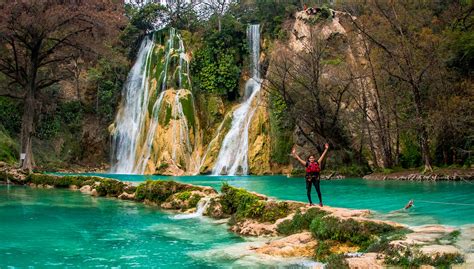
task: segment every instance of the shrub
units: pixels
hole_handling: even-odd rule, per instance
[[[400,266],[407,268],[418,267],[422,265],[430,265],[441,268],[450,268],[451,264],[456,264],[463,263],[464,259],[461,254],[457,254],[449,253],[440,255],[436,255],[432,257],[428,255],[424,254],[419,250],[417,246],[413,245],[411,246],[403,247],[391,246],[385,250],[384,254],[385,254],[384,262],[389,265],[393,265]]]
[[[315,250],[315,256],[316,260],[321,261],[326,261],[326,259],[330,254],[331,256],[331,249],[330,251],[331,245],[332,245],[330,241],[326,240],[322,240],[318,242],[318,243]]]
[[[182,201],[188,200],[191,196],[191,192],[187,191],[183,192],[181,192],[176,195],[176,198]]]
[[[349,265],[345,259],[344,255],[342,254],[331,254],[327,259],[327,263],[324,268],[327,269],[346,269],[350,268]]]
[[[201,199],[203,197],[199,196],[201,195],[195,194],[191,196],[191,200],[190,198],[188,205],[190,209],[191,208],[196,207],[198,203]]]
[[[306,211],[303,215],[299,209],[291,220],[286,220],[279,224],[277,228],[278,233],[285,235],[295,234],[304,230],[308,230],[313,219],[320,218],[328,214],[326,212],[321,210],[317,208],[311,208]]]
[[[360,246],[362,250],[364,250],[377,240],[377,237],[397,230],[397,228],[387,224],[371,222],[367,221],[359,222],[352,219],[343,220],[331,216],[327,216],[322,218],[316,218],[311,222],[310,229],[314,237],[320,240],[333,240],[350,243]]]

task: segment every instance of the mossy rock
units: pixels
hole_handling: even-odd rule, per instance
[[[86,176],[57,176],[55,175],[41,174],[34,173],[27,176],[24,183],[31,183],[37,185],[49,185],[58,188],[68,188],[73,185],[79,188],[86,185],[94,186],[97,181],[99,183],[95,188],[99,196],[109,196],[116,197],[123,193],[127,185],[119,180],[98,177]]]
[[[221,191],[222,191],[221,202],[224,214],[233,215],[236,221],[239,221],[248,218],[254,219],[260,222],[274,222],[278,219],[285,217],[291,213],[291,206],[286,202],[278,201],[266,201],[264,197],[258,195],[250,192],[244,189],[233,187],[227,184],[223,184]]]
[[[189,125],[192,126],[193,130],[194,130],[196,126],[196,122],[194,110],[194,105],[193,100],[191,94],[189,94],[180,98],[180,102],[183,110],[183,112]]]

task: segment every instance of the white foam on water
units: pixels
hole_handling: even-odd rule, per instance
[[[209,205],[210,199],[207,197],[200,199],[196,207],[196,211],[194,213],[184,214],[180,214],[169,217],[172,219],[178,220],[182,219],[186,219],[199,218],[203,216],[203,214],[207,209]]]
[[[281,268],[285,267],[298,268],[323,268],[323,264],[306,258],[288,258],[259,254],[251,250],[251,247],[257,247],[265,244],[266,240],[261,239],[251,242],[246,242],[229,245],[222,245],[208,250],[200,251],[196,251],[188,253],[190,257],[197,260],[201,260],[207,263],[214,264],[217,266],[230,263],[232,268],[239,267],[247,268],[270,267],[274,267]]]

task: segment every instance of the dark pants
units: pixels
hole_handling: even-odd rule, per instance
[[[318,177],[316,176],[307,176],[306,179],[306,187],[308,200],[310,204],[312,204],[311,193],[311,184],[313,184],[317,192],[320,203],[322,204],[322,198],[320,188],[320,181]],[[308,180],[309,179],[311,180]]]

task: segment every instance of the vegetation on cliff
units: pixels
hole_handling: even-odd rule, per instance
[[[261,25],[261,69],[268,100],[269,123],[270,151],[270,162],[280,167],[292,162],[288,157],[289,150],[295,143],[304,154],[320,152],[324,142],[329,142],[334,150],[324,165],[326,172],[357,176],[382,169],[455,166],[469,168],[472,164],[472,75],[474,54],[472,50],[472,7],[466,1],[412,3],[370,1],[362,3],[337,2],[321,5],[321,1],[306,1],[306,6],[319,8],[316,15],[306,15],[300,1],[287,1],[227,1],[206,4],[200,12],[184,1],[178,1],[166,7],[152,2],[139,8],[132,5],[87,1],[80,5],[55,0],[49,4],[37,2],[1,4],[4,17],[0,22],[1,39],[0,94],[0,160],[12,163],[19,159],[19,151],[28,153],[25,164],[29,169],[35,164],[48,169],[74,164],[96,165],[108,162],[109,148],[107,127],[113,121],[124,82],[141,40],[152,31],[169,26],[179,29],[191,58],[192,89],[197,101],[194,116],[187,101],[183,100],[186,118],[193,124],[197,116],[205,129],[204,143],[210,142],[225,114],[242,96],[243,82],[248,75],[246,25],[253,22]],[[156,67],[154,75],[158,76],[163,71]],[[305,49],[297,49],[300,42]],[[17,37],[14,32],[26,34]],[[42,45],[35,49],[34,42]],[[163,120],[170,121],[171,114]]]

